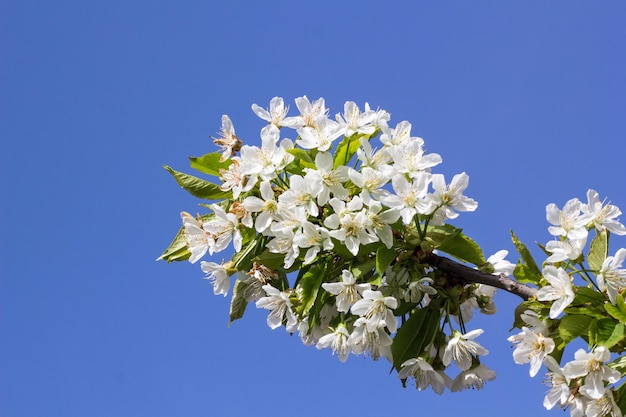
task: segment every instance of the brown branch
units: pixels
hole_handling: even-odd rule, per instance
[[[527,300],[535,296],[537,291],[536,289],[522,284],[509,278],[505,274],[495,275],[477,270],[444,257],[429,252],[421,261],[441,270],[458,276],[465,281],[483,284],[501,289],[521,297],[522,299]]]

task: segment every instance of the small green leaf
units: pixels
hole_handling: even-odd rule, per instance
[[[510,231],[512,238],[512,240],[517,250],[521,257],[524,264],[530,269],[530,273],[535,276],[541,276],[542,273],[527,247],[520,241],[512,230]]]
[[[361,135],[356,134],[344,138],[339,144],[336,149],[334,159],[334,170],[341,166],[347,165],[360,146],[360,141]]]
[[[626,311],[618,305],[617,306],[609,303],[605,303],[604,308],[610,316],[618,320],[622,323],[626,323]],[[624,305],[622,299],[622,306]]]
[[[298,307],[298,312],[301,317],[306,317],[316,300],[320,288],[326,277],[327,267],[327,263],[318,263],[309,269],[300,279],[296,288],[296,292],[301,303]]]
[[[586,305],[602,304],[606,300],[605,296],[601,293],[591,288],[582,286],[575,286],[575,298],[571,305],[579,305],[588,304]]]
[[[187,247],[187,241],[184,232],[184,227],[181,227],[177,233],[173,240],[168,247],[163,253],[157,260],[165,260],[169,263],[175,261],[180,261],[187,260],[191,254]]]
[[[483,252],[479,245],[470,238],[461,232],[457,234],[449,237],[445,239],[444,243],[438,246],[437,249],[450,255],[464,262],[468,262],[478,266],[486,262]]]
[[[218,177],[220,176],[220,169],[227,170],[231,164],[233,160],[227,159],[221,162],[222,154],[217,152],[213,153],[210,153],[203,155],[200,157],[189,157],[191,167],[201,172],[206,174],[211,175]]]
[[[590,245],[589,253],[587,258],[590,269],[594,271],[600,271],[602,267],[604,261],[608,255],[608,236],[606,231],[602,231],[604,232],[597,233]]]
[[[232,192],[228,191],[223,191],[216,185],[208,181],[186,174],[174,170],[168,166],[163,166],[175,179],[181,187],[196,197],[211,200],[217,200],[229,198],[232,196]]]
[[[255,239],[249,240],[247,244],[244,244],[241,251],[238,252],[233,255],[232,260],[236,269],[240,271],[247,271],[251,269],[253,264],[252,259],[263,250],[263,235],[257,235]]]
[[[604,346],[609,349],[621,341],[624,337],[624,325],[612,319],[606,319],[598,320],[596,339],[594,344]]]
[[[441,311],[426,308],[417,310],[398,330],[393,340],[392,348],[393,364],[394,368],[399,371],[402,363],[409,359],[414,358],[421,354],[424,350],[433,340],[436,334],[439,330],[439,324],[441,317]]]
[[[229,311],[230,320],[229,325],[239,318],[243,317],[248,302],[246,297],[250,287],[250,283],[245,282],[241,280],[236,280],[233,290],[233,293],[230,306],[230,313]]]
[[[558,328],[560,337],[566,345],[573,340],[583,335],[587,336],[589,327],[594,319],[584,315],[565,315],[560,321]]]
[[[524,264],[519,260],[513,272],[514,277],[521,283],[530,283],[538,285],[542,278],[540,275],[536,275],[531,268]]]
[[[385,271],[392,263],[396,257],[396,253],[394,248],[388,248],[384,245],[381,245],[376,252],[376,272],[381,276]]]

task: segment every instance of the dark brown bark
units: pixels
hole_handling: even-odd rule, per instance
[[[501,289],[516,295],[525,300],[527,300],[535,296],[537,291],[535,288],[529,287],[511,279],[503,274],[497,275],[486,273],[456,262],[450,259],[431,253],[422,258],[422,262],[426,263],[440,270],[457,276],[467,282],[479,283]]]

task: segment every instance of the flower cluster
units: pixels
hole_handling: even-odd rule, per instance
[[[544,400],[544,405],[548,410],[554,407],[569,408],[572,417],[595,416],[623,416],[616,400],[617,390],[609,385],[618,383],[626,371],[621,361],[611,356],[611,351],[620,353],[626,344],[624,324],[626,320],[626,307],[622,293],[626,287],[626,270],[622,266],[626,253],[626,249],[619,249],[614,256],[608,256],[609,234],[626,235],[626,229],[618,220],[621,211],[615,206],[601,202],[596,191],[587,190],[587,205],[576,199],[569,200],[561,210],[554,204],[547,205],[546,216],[550,225],[547,231],[557,238],[547,243],[544,248],[549,255],[534,282],[539,286],[535,301],[526,302],[527,309],[520,315],[517,324],[521,332],[507,339],[516,346],[512,356],[517,364],[530,363],[530,376],[534,377],[544,364],[548,370],[549,390]],[[565,346],[579,337],[589,344],[589,350],[577,349],[573,360],[559,366]],[[521,265],[519,271],[532,269],[534,261],[527,257]],[[591,230],[595,233],[586,256],[583,252]]]
[[[475,211],[477,202],[464,195],[469,179],[467,173],[456,174],[448,184],[442,174],[430,172],[443,161],[439,154],[426,152],[423,139],[412,135],[410,122],[403,121],[391,127],[389,113],[366,104],[363,111],[353,102],[345,102],[344,111],[332,119],[323,98],[311,102],[306,96],[295,99],[299,115],[290,116],[282,98],[275,97],[267,109],[253,104],[252,111],[267,123],[260,131],[261,146],[245,144],[236,134],[230,117],[223,115],[220,135],[214,141],[222,151],[192,159],[192,167],[219,178],[219,185],[170,170],[182,186],[197,196],[221,201],[206,205],[213,213],[195,217],[183,211],[181,232],[162,259],[198,262],[207,254],[212,256],[232,247],[235,253],[227,263],[199,262],[217,294],[227,295],[231,288],[231,278],[236,277],[231,304],[231,321],[241,317],[248,301],[269,312],[266,323],[273,329],[283,326],[291,333],[299,333],[304,343],[322,349],[328,348],[343,362],[352,354],[391,361],[404,382],[413,377],[419,390],[430,386],[437,392],[481,387],[496,376],[479,359],[489,352],[474,340],[483,330],[465,331],[475,309],[487,314],[495,313],[494,288],[466,282],[430,266],[424,256],[436,249],[496,275],[512,273],[514,265],[504,259],[508,251],[500,251],[486,260],[477,244],[448,222],[463,212]],[[453,362],[461,372],[453,379],[444,372]],[[405,337],[424,328],[420,337]]]

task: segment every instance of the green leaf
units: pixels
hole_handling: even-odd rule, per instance
[[[542,278],[540,275],[536,275],[533,271],[533,269],[519,261],[514,270],[513,274],[517,281],[524,283],[530,283],[538,285]]]
[[[396,257],[396,253],[394,248],[388,248],[384,245],[381,245],[376,252],[376,272],[382,276],[385,271],[392,263]]]
[[[187,247],[187,241],[184,232],[184,227],[181,227],[176,235],[173,240],[168,247],[163,253],[157,260],[165,260],[169,263],[176,261],[180,261],[187,260],[191,254]]]
[[[429,226],[427,230],[426,237],[429,238],[433,245],[438,246],[444,243],[447,239],[451,239],[453,238],[462,232],[462,229],[453,226],[449,224],[445,224],[441,226]]]
[[[602,231],[604,232],[597,233],[590,245],[589,253],[587,258],[590,269],[594,271],[600,271],[602,267],[604,261],[608,255],[608,236],[606,231]]]
[[[221,161],[222,155],[223,154],[215,152],[216,153],[210,153],[203,155],[200,157],[189,157],[191,167],[205,174],[212,175],[217,177],[221,176],[219,170],[222,169],[227,170],[230,165],[231,165],[232,161],[231,159],[226,159],[225,161]]]
[[[483,252],[479,245],[470,238],[461,232],[446,239],[443,244],[439,245],[437,249],[446,253],[464,262],[468,262],[473,264],[479,266],[486,262]]]
[[[174,170],[168,166],[163,166],[175,179],[181,187],[196,197],[211,200],[217,200],[229,198],[233,195],[231,191],[223,191],[216,185],[208,181],[186,174]]]
[[[510,231],[512,238],[512,240],[517,250],[521,257],[523,262],[529,269],[531,274],[537,276],[542,276],[542,271],[540,270],[530,252],[524,244],[520,241],[512,230]]]
[[[232,260],[236,269],[240,271],[247,271],[251,269],[253,264],[253,258],[259,253],[263,250],[263,235],[257,235],[255,239],[251,240],[241,248],[243,249],[233,255]]]
[[[604,305],[605,310],[614,318],[618,320],[622,323],[626,323],[626,304],[624,300],[624,293],[620,293],[622,294],[618,294],[616,301],[616,305],[611,304],[606,302]]]
[[[601,293],[591,288],[582,286],[575,286],[575,298],[571,305],[587,305],[602,304],[606,300],[605,296]]]
[[[344,138],[339,144],[336,149],[334,159],[334,170],[341,166],[347,165],[360,146],[360,141],[361,135],[356,134]]]
[[[301,317],[305,317],[307,316],[317,297],[320,287],[326,277],[327,267],[327,263],[318,263],[309,269],[300,279],[296,288],[296,292],[301,303],[298,307],[298,312]]]
[[[399,371],[402,363],[409,359],[414,358],[421,354],[424,350],[433,340],[436,334],[439,330],[439,324],[441,317],[441,311],[427,308],[417,310],[398,330],[393,340],[392,348],[393,364],[394,368]]]
[[[605,309],[610,316],[618,320],[622,323],[626,323],[626,314],[623,310],[616,306],[609,303],[604,304]]]
[[[583,335],[587,336],[589,327],[594,319],[584,315],[565,315],[560,321],[558,328],[560,337],[566,345],[573,340]]]
[[[624,325],[612,319],[606,318],[608,319],[602,319],[597,321],[597,332],[595,336],[595,344],[598,345],[604,346],[609,349],[621,341],[624,337]]]
[[[285,254],[277,253],[273,253],[266,249],[261,253],[253,259],[253,261],[263,265],[270,269],[275,270],[283,269],[284,264]]]
[[[239,318],[243,317],[245,310],[247,306],[247,294],[250,288],[251,284],[240,280],[236,280],[233,290],[233,293],[230,306],[230,313],[229,311],[230,320],[229,325]]]

